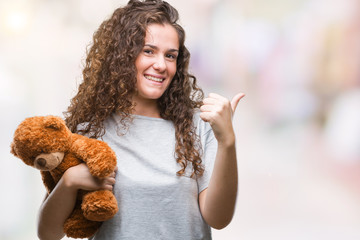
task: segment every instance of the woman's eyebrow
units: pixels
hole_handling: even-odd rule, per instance
[[[158,50],[158,47],[154,45],[150,44],[146,44],[143,46],[146,46],[156,50]],[[174,49],[172,48],[167,50],[170,52],[179,52],[179,50],[178,49]]]

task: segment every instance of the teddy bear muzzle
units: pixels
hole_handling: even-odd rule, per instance
[[[62,161],[64,157],[64,153],[62,152],[56,152],[54,153],[44,153],[39,155],[35,158],[34,165],[35,168],[44,171],[49,171],[57,167]]]

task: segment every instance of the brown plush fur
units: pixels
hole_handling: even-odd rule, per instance
[[[61,177],[68,168],[79,164],[85,162],[89,168],[90,172],[93,176],[101,178],[110,175],[114,170],[116,166],[116,158],[115,154],[107,144],[101,141],[73,133],[66,127],[65,123],[61,118],[53,116],[47,116],[43,117],[33,117],[25,119],[18,127],[15,132],[13,141],[11,145],[11,152],[26,164],[34,167],[40,170],[43,182],[48,192],[52,191]],[[100,226],[102,221],[112,218],[118,210],[117,202],[115,197],[111,191],[105,190],[88,192],[84,191],[79,191],[75,207],[72,213],[64,224],[64,232],[68,237],[77,238],[86,238],[92,236],[97,231]]]

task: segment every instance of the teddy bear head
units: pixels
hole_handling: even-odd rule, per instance
[[[26,164],[44,171],[49,171],[55,168],[60,164],[64,157],[64,154],[69,150],[71,142],[71,132],[67,127],[65,123],[61,118],[54,116],[37,116],[28,118],[22,121],[15,131],[13,141],[11,145],[11,153],[22,160]]]

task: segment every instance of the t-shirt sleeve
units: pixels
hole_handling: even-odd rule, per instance
[[[199,193],[208,187],[209,183],[212,173],[214,165],[216,155],[217,151],[217,141],[215,137],[212,129],[209,124],[204,122],[201,120],[200,127],[200,139],[202,147],[202,163],[204,167],[204,171],[203,175],[197,178],[198,189]]]

